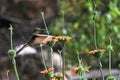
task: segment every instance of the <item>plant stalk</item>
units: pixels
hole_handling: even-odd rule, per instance
[[[113,51],[112,44],[111,46],[112,42],[110,38],[110,42],[109,49],[110,47],[109,54],[109,70],[110,76],[112,76],[111,69],[111,61],[112,63],[111,58],[111,52]]]
[[[13,53],[15,54],[12,56],[12,62],[16,76],[17,80],[19,80],[19,77],[16,65],[16,61],[14,55],[17,53]],[[11,24],[9,29],[10,31],[10,43],[11,41],[10,46],[11,44],[11,50],[13,50],[13,37],[12,39],[13,32],[13,28]]]
[[[49,33],[46,22],[44,16],[44,12],[41,12],[42,17],[45,27],[46,30],[48,35],[49,35]]]
[[[100,58],[98,59],[100,71],[102,78],[102,80],[104,80],[104,77],[102,69],[102,64]]]
[[[42,44],[40,44],[40,46],[42,57],[43,64],[46,70],[47,70],[46,64],[45,63],[44,56],[42,50]]]
[[[13,49],[13,41],[12,37],[13,33],[13,28],[11,24],[9,30],[10,28],[10,41],[11,49]]]
[[[97,49],[97,35],[96,24],[96,20],[95,22],[96,16],[96,4],[94,0],[93,1],[93,20],[94,32],[94,41],[95,49]]]
[[[16,60],[13,58],[12,57],[12,62],[14,69],[16,76],[17,80],[20,80],[19,77],[17,70],[16,64]]]
[[[50,51],[51,57],[51,63],[53,69],[54,67],[53,56],[53,51],[52,47],[50,47]],[[54,73],[52,70],[52,77]]]
[[[109,49],[109,70],[110,76],[112,76],[111,71],[111,51]]]
[[[65,78],[64,74],[65,62],[64,50],[64,46],[63,44],[63,49],[61,50],[62,60],[62,68],[63,80]]]

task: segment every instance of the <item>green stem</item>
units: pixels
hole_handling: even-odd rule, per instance
[[[63,80],[64,80],[65,76],[64,71],[65,65],[65,61],[64,50],[65,42],[63,42],[62,45],[63,45],[63,49],[61,50],[62,60],[62,68]],[[63,7],[62,14],[63,26],[63,31],[65,28],[65,17],[64,6]],[[64,31],[63,32],[64,34]]]
[[[112,42],[110,38],[110,44],[109,49],[110,47],[109,54],[109,70],[110,76],[112,76],[111,71],[111,51],[113,50],[112,46]]]
[[[63,78],[64,80],[64,72],[65,62],[65,58],[64,53],[62,53],[63,59],[62,63],[63,61],[62,68]]]
[[[78,63],[79,67],[81,64],[81,60],[79,56],[79,52],[77,50],[77,56],[79,65]]]
[[[15,54],[12,56],[12,62],[14,69],[17,79],[18,80],[19,80],[19,77],[17,69],[16,64],[15,56],[13,56],[17,53],[13,53]],[[11,48],[12,51],[13,49],[13,37],[12,39],[13,32],[13,28],[11,24],[9,29],[10,31],[10,38],[11,44],[10,42]]]
[[[59,51],[58,51],[61,56],[62,56],[62,61],[61,59],[62,63],[62,68],[63,80],[64,78],[64,70],[65,62],[64,64],[65,59],[64,61],[64,56],[63,49]]]
[[[13,43],[12,36],[13,32],[11,30],[10,35],[11,45],[11,49],[13,49]]]
[[[95,18],[96,14],[96,4],[94,0],[92,1],[93,5],[93,20],[94,32],[94,42],[96,50],[97,48],[97,35],[96,24],[96,20],[95,22],[96,16]]]
[[[9,29],[10,31],[10,41],[11,49],[13,49],[13,41],[12,37],[13,33],[13,28],[11,24]]]
[[[79,53],[77,57],[78,59],[79,65],[80,67],[81,60],[80,62]]]
[[[13,58],[12,57],[12,62],[14,69],[17,79],[18,80],[20,80],[19,77],[17,70],[16,63],[15,59]]]
[[[104,80],[104,77],[102,68],[102,64],[100,58],[98,59],[100,70],[102,78],[102,80]]]
[[[40,46],[42,57],[43,64],[46,70],[47,70],[46,64],[45,63],[44,56],[42,50],[42,44],[40,44]]]
[[[64,49],[64,45],[62,51],[61,49],[62,61],[62,68],[63,80],[65,76],[64,77],[64,72],[65,62]]]
[[[46,22],[44,16],[44,12],[41,12],[42,18],[46,29],[48,36],[49,34],[49,33]]]
[[[109,70],[110,76],[112,76],[111,71],[111,51],[109,49]]]
[[[63,34],[66,34],[66,32],[64,32],[65,28],[65,22],[64,13],[65,13],[63,9],[62,11],[62,15],[63,19],[62,17],[63,22],[62,20],[63,24],[62,28],[63,32],[62,30]]]
[[[63,48],[61,52],[62,56],[62,68],[63,80],[64,80],[65,75],[64,74],[65,62],[64,49],[65,43],[63,41],[62,46],[63,44]],[[63,5],[62,15],[63,19],[62,17],[63,21],[63,32],[64,34],[65,24],[65,19],[64,14],[65,16],[64,7]]]
[[[97,33],[95,25],[95,20],[93,24],[94,24],[94,39],[95,45],[95,49],[97,49],[97,34],[96,36]]]
[[[85,80],[85,72],[82,72],[81,75],[80,80]]]
[[[51,63],[53,69],[54,67],[53,56],[53,51],[52,47],[50,47],[50,51],[51,57]],[[52,70],[52,77],[54,73]]]

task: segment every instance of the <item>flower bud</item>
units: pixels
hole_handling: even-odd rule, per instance
[[[9,56],[13,58],[16,57],[16,51],[14,49],[10,49],[8,52],[8,54],[11,55]]]
[[[110,76],[105,80],[116,80],[114,76]]]

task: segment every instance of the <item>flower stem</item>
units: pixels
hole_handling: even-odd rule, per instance
[[[53,51],[52,47],[50,47],[50,51],[51,57],[51,61],[52,69],[54,67],[53,56]],[[52,77],[54,73],[52,70]]]
[[[46,22],[44,16],[44,12],[41,12],[42,17],[45,27],[46,30],[48,35],[49,35],[49,33]]]
[[[47,70],[47,69],[44,58],[42,50],[42,44],[40,44],[40,46],[42,57],[43,64],[46,70]]]
[[[81,60],[79,56],[79,52],[77,51],[76,50],[77,54],[78,63],[80,64],[78,64],[80,67],[81,61]]]
[[[64,52],[62,51],[62,58],[64,58],[62,59],[63,64],[62,64],[62,73],[63,73],[63,79],[64,79],[65,56],[64,56]],[[64,49],[63,49],[64,50]]]
[[[64,45],[63,48],[61,51],[58,52],[61,54],[62,58],[62,68],[63,80],[64,78],[64,72],[65,62],[64,49]]]
[[[111,71],[111,52],[113,51],[112,44],[111,46],[112,42],[110,38],[110,42],[109,49],[110,47],[109,54],[109,70],[110,76],[112,76]]]
[[[97,35],[95,24],[95,20],[93,24],[94,24],[94,37],[95,47],[97,50],[97,37],[96,33]]]
[[[96,16],[96,4],[94,0],[92,0],[93,6],[93,20],[94,32],[94,42],[96,50],[97,48],[97,35],[96,24],[96,20],[95,22]]]
[[[92,0],[93,6],[93,20],[94,32],[94,41],[95,49],[99,48],[97,46],[97,36],[96,23],[95,18],[96,20],[96,4],[95,0]],[[102,78],[102,80],[104,80],[104,77],[102,69],[102,64],[100,58],[100,56],[98,59],[100,70]]]
[[[10,41],[11,49],[13,49],[13,41],[12,37],[13,33],[13,28],[11,24],[9,29],[10,31]]]
[[[18,80],[19,80],[19,77],[16,65],[16,60],[15,59],[16,51],[15,53],[11,52],[10,53],[10,54],[13,53],[13,55],[11,55],[12,59],[12,62],[13,66],[17,79]],[[12,51],[13,49],[13,37],[12,39],[13,32],[13,28],[11,24],[9,29],[10,31],[10,40],[11,44],[10,42],[11,48]]]
[[[98,59],[100,70],[102,78],[102,80],[104,80],[104,77],[102,69],[102,64],[100,58]]]
[[[20,80],[19,77],[17,70],[16,64],[16,60],[13,58],[12,57],[12,62],[14,69],[17,79],[18,80]]]
[[[62,53],[62,60],[63,58],[62,63],[62,68],[63,80],[65,78],[65,74],[64,70],[65,66],[65,62],[64,49],[64,45],[63,47],[61,55]]]
[[[65,62],[64,50],[65,42],[62,42],[62,50],[58,51],[59,53],[62,57],[62,68],[63,80],[65,78],[64,74]]]
[[[112,76],[111,71],[111,51],[109,49],[109,70],[110,76]]]

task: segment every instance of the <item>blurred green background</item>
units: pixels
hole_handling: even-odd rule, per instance
[[[98,65],[95,58],[92,56],[87,54],[87,53],[89,50],[93,50],[95,49],[94,42],[94,31],[93,18],[94,14],[93,7],[93,2],[95,1],[96,9],[95,13],[96,13],[95,17],[95,21],[97,40],[98,49],[105,49],[106,51],[102,57],[102,61],[103,65],[104,68],[108,68],[108,52],[107,48],[109,44],[109,38],[111,38],[114,51],[112,53],[112,68],[120,68],[120,4],[120,0],[65,0],[63,1],[58,1],[58,5],[60,6],[59,13],[59,18],[57,18],[55,22],[54,22],[50,25],[49,30],[50,34],[55,35],[67,35],[72,37],[72,41],[66,43],[66,47],[65,56],[66,64],[70,64],[74,65],[78,64],[76,51],[78,51],[80,54],[80,58],[82,58],[84,62],[88,64],[89,66],[93,66],[93,68],[97,67]]]

